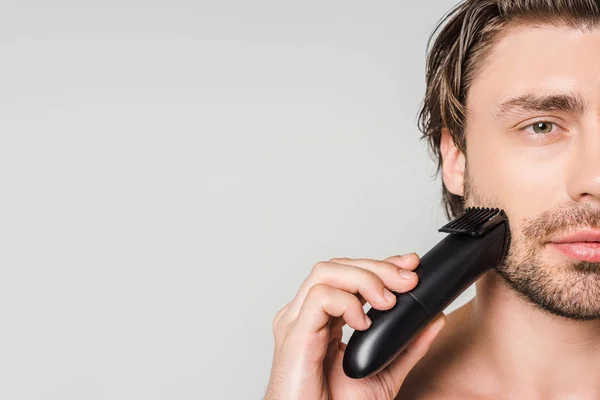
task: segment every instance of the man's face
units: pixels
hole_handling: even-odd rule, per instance
[[[600,239],[600,29],[589,32],[560,27],[530,27],[512,27],[507,36],[498,41],[473,82],[468,95],[467,106],[466,154],[465,199],[467,206],[487,206],[503,208],[507,212],[513,236],[510,252],[504,265],[497,267],[500,273],[512,287],[539,307],[554,314],[580,320],[600,318],[600,243],[585,242]],[[592,232],[591,237],[565,238],[569,233]],[[571,244],[557,244],[566,241]]]

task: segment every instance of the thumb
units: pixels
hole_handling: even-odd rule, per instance
[[[433,341],[437,336],[440,331],[446,324],[446,317],[444,313],[440,313],[423,331],[419,333],[407,347],[387,368],[392,379],[394,393],[398,393],[405,378],[414,367],[424,356],[428,351]]]

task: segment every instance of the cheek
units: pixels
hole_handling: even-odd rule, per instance
[[[468,171],[471,183],[481,195],[492,200],[502,206],[508,214],[520,224],[524,219],[534,217],[542,211],[552,208],[557,201],[557,197],[560,192],[559,183],[562,169],[560,160],[556,158],[541,157],[539,149],[514,146],[501,140],[494,140],[488,136],[487,140],[471,140],[468,149]]]

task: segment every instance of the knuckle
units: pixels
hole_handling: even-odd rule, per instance
[[[350,299],[350,307],[361,313],[364,313],[363,307],[359,299],[355,296],[351,296]]]
[[[362,275],[361,279],[363,279],[367,282],[372,285],[380,286],[384,285],[379,275],[372,271],[364,269],[363,268],[360,272]]]
[[[313,269],[312,267],[313,272],[317,272],[327,268],[329,265],[329,263],[325,261],[320,261],[315,264],[314,263]]]
[[[274,334],[276,333],[278,324],[281,319],[281,318],[286,311],[288,306],[286,305],[281,309],[279,310],[273,319],[272,324],[272,330]]]
[[[308,313],[312,313],[316,308],[328,306],[331,302],[331,289],[328,285],[321,283],[316,283],[311,286],[307,292],[306,296],[299,311],[299,315],[303,315]]]
[[[325,297],[327,294],[329,290],[327,285],[322,283],[315,283],[309,290],[307,294],[307,297],[313,298],[318,297]]]

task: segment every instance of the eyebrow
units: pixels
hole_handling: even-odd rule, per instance
[[[573,114],[583,114],[587,107],[587,103],[585,99],[577,93],[540,94],[538,93],[525,93],[525,94],[510,98],[503,101],[497,105],[493,113],[496,117],[500,119],[513,114],[520,114],[525,112],[562,111]]]

